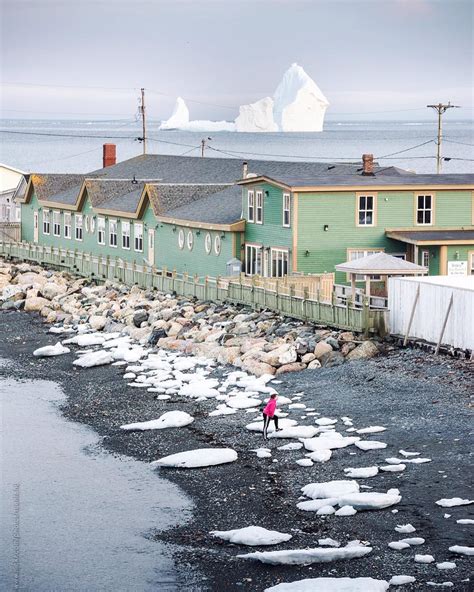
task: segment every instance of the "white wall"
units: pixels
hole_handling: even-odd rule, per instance
[[[419,338],[434,343],[438,342],[444,320],[452,294],[453,304],[447,323],[442,343],[464,349],[474,349],[474,276],[466,276],[462,278],[455,277],[454,281],[450,281],[449,275],[440,277],[410,278],[389,278],[388,295],[389,317],[389,325],[391,334],[405,335],[407,329],[417,290],[419,285],[420,292],[409,336]]]

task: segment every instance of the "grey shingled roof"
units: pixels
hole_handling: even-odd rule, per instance
[[[457,230],[413,230],[407,231],[387,230],[387,234],[399,240],[407,239],[413,241],[444,241],[467,240],[474,240],[474,229],[461,229]]]
[[[336,270],[349,273],[368,274],[376,274],[387,273],[393,275],[413,274],[426,272],[428,268],[404,260],[393,256],[383,252],[379,252],[371,255],[336,265]]]
[[[76,174],[32,174],[30,178],[33,184],[38,199],[48,201],[56,202],[69,205],[73,205],[78,197],[84,176]]]
[[[168,211],[165,216],[172,218],[214,224],[231,224],[238,221],[242,218],[242,200],[241,187],[237,185],[232,185],[190,204],[184,205]]]
[[[169,212],[179,207],[189,207],[189,209],[200,209],[200,206],[196,205],[201,200],[226,188],[229,184],[216,183],[218,184],[148,184],[148,193],[155,215],[169,216]]]

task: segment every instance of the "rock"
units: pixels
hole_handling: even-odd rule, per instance
[[[173,321],[167,331],[167,335],[173,337],[175,337],[181,331],[183,327],[180,323],[174,322]]]
[[[106,325],[107,321],[106,317],[103,316],[93,315],[89,317],[89,321],[88,321],[91,327],[94,331],[99,331],[103,330]]]
[[[240,354],[240,349],[237,345],[233,347],[222,347],[217,357],[217,362],[224,364],[229,364],[233,365]]]
[[[0,310],[15,310],[16,308],[16,303],[10,300],[2,303],[0,307]]]
[[[149,316],[147,312],[144,310],[137,310],[133,316],[133,323],[135,327],[140,328],[142,324],[142,323],[147,321]]]
[[[294,363],[289,363],[281,366],[281,367],[277,369],[276,373],[277,375],[288,372],[295,372],[300,371],[306,368],[306,364],[305,364],[301,362],[292,362]]]
[[[325,343],[329,344],[332,348],[334,350],[338,350],[339,348],[339,344],[337,340],[333,337],[328,337],[325,339]]]
[[[41,288],[41,293],[44,298],[51,300],[58,296],[66,293],[67,289],[66,285],[60,285],[56,283],[52,282],[46,282]]]
[[[152,346],[156,346],[159,340],[167,336],[167,334],[165,330],[161,328],[155,329],[157,328],[153,329],[149,338],[148,343]]]
[[[36,285],[43,286],[47,282],[47,278],[37,273],[31,272],[27,272],[19,275],[15,278],[15,283],[22,285]]]
[[[316,359],[315,355],[312,353],[308,353],[304,355],[303,355],[301,359],[302,362],[306,364],[309,364]]]
[[[49,300],[38,296],[33,296],[27,298],[25,302],[25,311],[30,312],[39,312],[45,306],[49,305]]]
[[[343,355],[347,357],[348,353],[355,349],[357,346],[355,343],[351,342],[346,342],[348,343],[343,343],[340,350]]]
[[[270,365],[257,360],[253,358],[248,358],[242,362],[242,369],[248,372],[257,376],[261,376],[265,374],[271,374],[271,375],[275,374],[275,368]]]
[[[344,331],[346,332],[342,332],[339,336],[339,342],[344,343],[352,341],[354,341],[355,338],[353,333],[349,331]]]
[[[9,274],[0,274],[0,291],[9,285],[12,278],[13,277]]]
[[[259,357],[261,361],[267,364],[274,366],[278,366],[294,362],[297,360],[297,356],[296,349],[293,345],[288,344],[284,344],[274,348],[270,351],[266,352],[262,352]]]
[[[344,363],[345,359],[343,355],[339,352],[330,351],[332,352],[327,352],[320,358],[321,366],[324,367],[333,367],[338,366]]]
[[[297,358],[297,351],[295,347],[293,346],[289,346],[288,349],[281,354],[278,359],[279,363],[283,366],[284,365],[290,365],[295,362],[296,362]]]
[[[321,357],[325,354],[333,351],[333,349],[330,344],[327,343],[323,341],[321,341],[317,343],[315,348],[314,353],[316,359],[321,359]]]
[[[352,351],[348,353],[347,358],[349,360],[367,359],[374,357],[378,355],[379,351],[376,345],[372,341],[368,340],[361,344]]]
[[[311,370],[321,368],[321,364],[319,360],[314,360],[310,362],[307,367]]]
[[[172,308],[166,308],[162,310],[161,309],[160,315],[161,313],[161,318],[166,321],[170,320],[170,319],[176,315],[175,310]]]

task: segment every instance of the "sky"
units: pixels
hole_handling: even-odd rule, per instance
[[[326,118],[383,119],[433,118],[426,104],[450,101],[464,107],[456,112],[456,117],[473,118],[473,5],[471,0],[67,0],[1,0],[1,115],[6,118],[99,118],[103,119],[128,118],[135,116],[140,86],[145,88],[148,117],[155,119],[168,118],[178,95],[188,103],[192,119],[234,120],[239,106],[272,94],[286,70],[294,61],[302,65],[331,102]]]

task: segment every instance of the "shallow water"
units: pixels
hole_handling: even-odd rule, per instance
[[[0,589],[42,592],[51,591],[102,591],[157,590],[169,592],[179,589],[173,563],[166,547],[144,537],[150,530],[165,529],[182,522],[188,517],[191,504],[174,485],[160,478],[145,464],[123,457],[112,456],[99,450],[97,435],[87,427],[64,420],[57,407],[65,395],[55,383],[44,381],[17,381],[0,378],[0,403],[2,412],[1,457],[2,474],[1,499]]]

